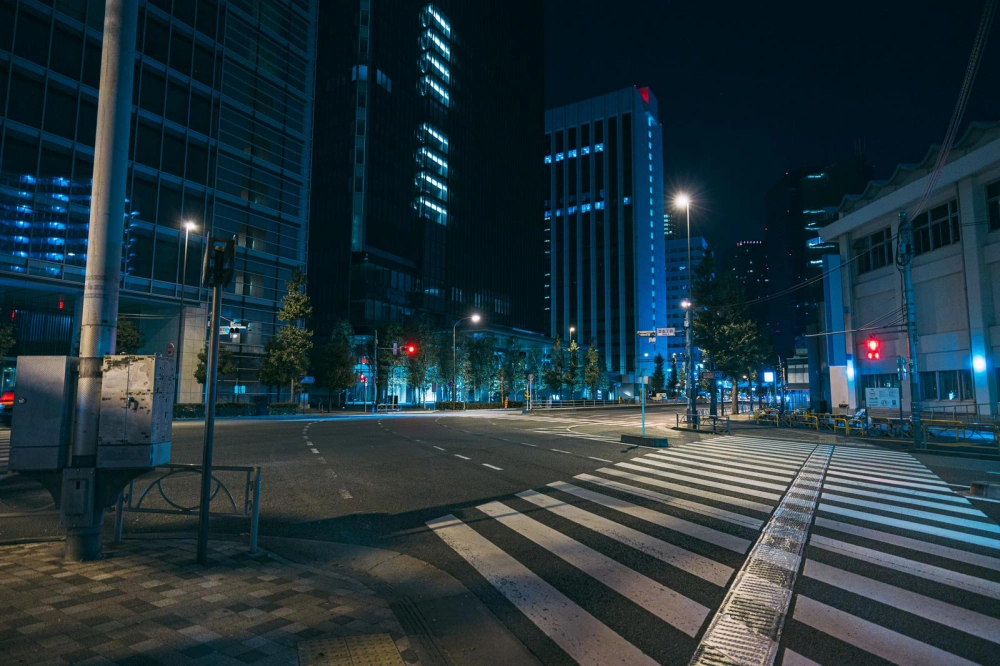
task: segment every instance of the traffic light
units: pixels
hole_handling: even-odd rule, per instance
[[[880,350],[881,342],[872,336],[867,342],[867,357],[871,360],[880,360]]]
[[[416,352],[416,346],[413,344],[407,344],[406,347],[406,352],[409,356],[413,356]]]
[[[367,379],[366,375],[362,373],[361,375],[360,373],[359,379],[360,383],[365,384],[367,383]]]

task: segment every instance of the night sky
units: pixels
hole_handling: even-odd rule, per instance
[[[799,167],[820,166],[851,155],[860,140],[878,178],[887,178],[898,163],[920,161],[930,146],[943,140],[960,89],[985,0],[879,0],[818,3],[788,2],[677,2],[670,0],[546,0],[546,108],[550,108],[632,85],[649,85],[659,100],[660,119],[664,125],[666,192],[690,189],[698,205],[692,208],[692,235],[704,233],[713,244],[728,245],[740,238],[762,238],[765,193],[785,172]],[[1000,120],[1000,37],[995,18],[963,122]]]

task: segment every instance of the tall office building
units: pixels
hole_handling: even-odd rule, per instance
[[[675,336],[665,338],[664,356],[669,360],[675,354],[679,364],[684,362],[686,353],[684,321],[686,312],[680,303],[690,298],[688,290],[688,271],[694,271],[708,253],[708,244],[704,237],[691,237],[691,264],[688,268],[688,238],[680,239],[666,240],[664,246],[666,313],[666,327],[674,329]]]
[[[766,254],[763,240],[742,240],[736,242],[732,262],[733,275],[743,287],[745,296],[748,301],[754,301],[761,298],[766,294],[768,279],[765,269],[766,263]]]
[[[666,338],[658,338],[653,345],[635,333],[667,326],[666,298],[663,261],[663,174],[662,127],[658,118],[657,101],[648,88],[630,88],[545,111],[545,163],[548,188],[544,218],[544,254],[549,266],[545,273],[546,305],[551,335],[567,338],[571,326],[582,345],[594,340],[614,381],[632,386],[640,373],[651,374],[653,356],[666,350]]]
[[[677,214],[666,210],[663,217],[664,236],[665,240],[673,240],[678,238],[678,223]]]
[[[142,352],[163,353],[169,343],[179,343],[180,401],[201,401],[201,389],[192,376],[206,335],[208,291],[199,288],[203,237],[237,237],[237,274],[223,296],[222,315],[229,324],[224,342],[233,349],[240,371],[220,379],[220,395],[262,393],[253,369],[276,325],[276,310],[291,270],[306,263],[314,83],[315,0],[149,0],[139,6],[123,261],[120,318],[133,320],[146,338]],[[99,1],[42,3],[25,0],[0,1],[0,305],[5,320],[15,322],[18,354],[73,354],[78,344],[87,245],[105,3]]]
[[[348,318],[362,332],[423,312],[450,329],[453,321],[476,311],[491,325],[539,331],[543,326],[540,254],[525,250],[541,245],[540,143],[543,132],[542,4],[531,0],[434,0],[354,0],[324,4],[320,12],[316,143],[310,253],[310,292],[314,300],[317,335],[324,336],[337,319]]]

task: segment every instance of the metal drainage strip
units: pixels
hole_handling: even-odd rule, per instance
[[[821,445],[815,449],[800,470],[783,499],[766,525],[718,610],[690,662],[690,666],[769,666],[776,658],[779,637],[791,599],[791,593],[833,446]]]

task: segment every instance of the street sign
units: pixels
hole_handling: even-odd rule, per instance
[[[665,337],[674,336],[676,335],[676,329],[672,327],[667,328],[656,328],[656,335]]]
[[[772,371],[765,371],[763,374],[764,383],[774,383],[775,379],[775,373]]]
[[[886,409],[898,409],[900,405],[899,388],[865,388],[866,398],[866,404],[869,408]]]
[[[714,372],[714,377],[717,381],[718,380],[724,379],[724,372],[718,370]]]
[[[707,380],[720,380],[724,379],[724,372],[720,371],[703,371],[700,379]]]
[[[644,331],[637,331],[637,335],[641,337],[655,337],[657,333],[655,330],[646,330]]]

